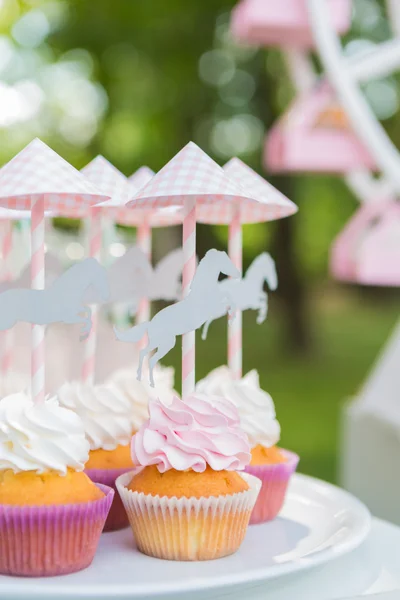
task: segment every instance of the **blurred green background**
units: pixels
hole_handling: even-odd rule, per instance
[[[34,137],[39,136],[79,169],[100,152],[128,176],[144,163],[156,171],[191,139],[222,164],[235,154],[262,173],[261,158],[264,135],[295,96],[279,51],[235,47],[229,35],[229,14],[235,0],[152,0],[145,2],[122,0],[0,0],[0,160],[2,165]],[[271,297],[269,319],[262,327],[255,324],[255,314],[244,315],[244,368],[258,368],[263,387],[273,395],[282,427],[282,444],[300,453],[302,471],[331,480],[335,480],[340,406],[358,392],[398,317],[400,295],[395,291],[363,288],[334,283],[327,272],[331,243],[358,206],[341,180],[335,177],[303,176],[268,178],[299,206],[299,214],[281,222],[248,226],[244,228],[244,253],[245,267],[261,250],[269,250],[276,259],[280,281],[279,291]],[[354,0],[353,28],[343,42],[346,53],[390,38],[389,24],[382,3],[376,0]],[[369,102],[395,142],[400,142],[399,82],[395,76],[363,86]],[[197,341],[198,379],[226,360],[226,325],[222,320],[212,325],[207,342]],[[198,226],[199,256],[209,247],[226,248],[227,227]],[[180,243],[179,227],[154,232],[155,256]],[[166,358],[179,369],[179,347]]]

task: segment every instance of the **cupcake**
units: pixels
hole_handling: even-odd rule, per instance
[[[120,476],[117,480],[117,488],[126,509],[139,551],[148,555],[163,559],[187,561],[216,559],[232,554],[238,549],[244,538],[252,511],[261,485],[260,481],[251,475],[239,472],[250,462],[250,447],[246,436],[240,427],[237,409],[226,399],[198,394],[183,401],[175,396],[170,403],[159,399],[152,400],[149,405],[149,418],[132,440],[131,450],[133,462],[140,466],[132,472]]]
[[[61,405],[77,414],[82,420],[87,440],[90,448],[89,457],[85,465],[85,472],[94,482],[106,485],[115,489],[115,481],[117,477],[133,468],[130,450],[130,442],[135,429],[131,401],[111,382],[98,385],[92,385],[75,381],[66,383],[58,390],[58,397]],[[104,531],[112,531],[128,526],[128,520],[118,494],[115,494],[114,500],[105,525]]]
[[[26,394],[20,393],[0,399],[0,573],[5,575],[24,576],[48,576],[68,574],[85,568],[91,564],[115,492],[106,486],[96,485],[83,472],[89,449],[82,422],[76,414],[61,407],[56,398],[51,398],[42,403],[35,404]]]
[[[296,469],[300,458],[294,453],[277,447],[280,437],[280,425],[276,418],[275,408],[271,396],[260,388],[258,374],[254,369],[240,380],[233,380],[228,367],[221,367],[210,373],[210,375],[198,383],[197,390],[207,393],[216,393],[230,400],[237,408],[240,418],[241,425],[248,437],[251,447],[251,461],[244,471],[259,478],[263,483],[250,522],[252,524],[262,523],[274,519],[281,510],[290,478]]]

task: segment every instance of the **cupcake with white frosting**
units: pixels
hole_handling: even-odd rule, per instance
[[[296,468],[300,458],[294,453],[277,447],[280,437],[280,425],[276,417],[275,407],[271,396],[260,388],[259,377],[256,370],[252,370],[239,380],[234,380],[228,367],[222,366],[212,372],[197,384],[197,390],[202,393],[217,394],[230,400],[237,408],[240,418],[241,426],[247,435],[251,446],[251,463],[246,467],[246,471],[262,480],[262,488],[252,515],[251,523],[261,523],[275,518],[281,509],[284,501],[289,480]]]
[[[23,392],[0,399],[0,574],[31,576],[45,576],[66,574],[86,568],[92,561],[114,494],[113,490],[105,486],[95,485],[83,471],[88,456],[89,448],[82,422],[77,415],[61,406],[55,397],[36,404]]]
[[[103,484],[115,488],[115,481],[118,476],[133,468],[130,452],[130,441],[135,430],[135,418],[130,399],[112,382],[96,385],[75,381],[66,383],[58,390],[58,397],[61,405],[77,414],[82,421],[87,441],[89,445],[89,455],[85,467],[85,472],[94,482]],[[128,525],[125,512],[117,495],[116,495],[105,526],[105,531],[116,530]]]

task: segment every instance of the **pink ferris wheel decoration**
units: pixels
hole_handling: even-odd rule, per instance
[[[315,46],[308,16],[306,0],[274,0],[267,2],[263,0],[241,0],[232,12],[231,29],[234,37],[237,41],[264,46],[275,46],[290,45],[296,47],[307,48]],[[351,0],[328,0],[329,13],[333,28],[340,35],[348,31],[351,21]]]
[[[356,169],[375,169],[375,162],[367,150],[354,133],[345,113],[336,100],[328,84],[320,83],[309,92],[300,95],[286,113],[273,127],[268,134],[265,146],[264,161],[266,168],[273,172],[319,172],[344,174]]]

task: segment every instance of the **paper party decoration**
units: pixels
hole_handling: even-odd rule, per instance
[[[83,204],[95,204],[106,200],[108,196],[101,193],[75,169],[39,139],[35,139],[0,170],[0,206],[13,209],[31,211],[31,280],[33,290],[43,290],[45,281],[44,270],[44,222],[45,210],[57,212],[73,209]],[[35,401],[43,401],[45,392],[44,349],[44,328],[40,325],[34,324],[32,330],[32,365],[31,374],[32,382],[31,389]]]
[[[218,165],[194,143],[190,142],[166,165],[149,182],[127,205],[137,209],[143,208],[183,207],[183,246],[184,258],[183,281],[183,297],[189,293],[190,285],[194,275],[196,262],[196,219],[197,209],[203,216],[210,212],[216,222],[222,222],[222,216],[231,215],[238,201],[251,203],[256,202],[243,189],[230,179]],[[195,339],[194,332],[189,332],[183,335],[182,366],[182,392],[184,397],[193,392],[195,385]]]
[[[333,244],[331,258],[331,271],[336,278],[347,281],[357,282],[366,285],[391,286],[400,286],[400,203],[395,200],[377,200],[362,205]]]
[[[13,327],[16,323],[21,321],[40,325],[47,325],[51,323],[62,322],[70,324],[82,323],[82,339],[89,335],[92,324],[90,307],[84,305],[83,300],[87,288],[93,287],[102,302],[107,301],[109,294],[109,290],[106,270],[93,258],[88,258],[70,267],[48,288],[39,290],[33,289],[9,289],[0,294],[0,331]]]
[[[241,0],[232,12],[231,29],[233,36],[237,41],[255,45],[309,48],[315,46],[307,12],[307,0]],[[348,31],[351,23],[351,0],[323,0],[327,1],[331,19],[331,27],[340,35]]]
[[[137,227],[137,245],[147,258],[150,264],[152,256],[152,235],[151,231],[153,227],[162,227],[174,225],[182,222],[182,211],[177,207],[160,208],[156,210],[143,204],[140,209],[134,210],[128,210],[124,207],[123,211],[115,211],[114,216],[116,222],[122,225]],[[131,197],[133,197],[154,177],[154,172],[147,165],[140,168],[129,177],[129,181],[131,185]],[[136,319],[138,323],[144,322],[148,320],[150,316],[150,302],[148,297],[143,296],[138,307]]]
[[[150,263],[152,258],[152,241],[151,226],[148,212],[139,211],[141,221],[137,223],[137,244]],[[129,179],[132,186],[133,195],[141,189],[149,182],[154,175],[154,172],[146,166],[143,166],[134,173],[133,173]],[[150,302],[148,296],[144,295],[141,298],[137,311],[137,322],[140,323],[146,322],[150,317]],[[146,342],[143,340],[142,345],[144,346]]]
[[[220,282],[219,285],[222,291],[227,293],[232,300],[236,310],[243,311],[250,309],[258,311],[257,322],[259,324],[263,323],[267,317],[268,307],[268,298],[267,293],[263,290],[264,282],[266,282],[271,290],[276,290],[278,282],[275,263],[269,254],[265,252],[254,259],[254,260],[247,270],[244,278],[238,279],[226,279]],[[209,327],[212,321],[223,316],[227,311],[222,312],[221,306],[221,312],[211,318],[205,323],[202,335],[202,340],[206,339]]]
[[[138,343],[146,332],[148,339],[147,345],[140,352],[138,371],[138,379],[141,379],[144,358],[156,349],[149,361],[149,374],[150,384],[154,386],[153,370],[158,361],[164,357],[175,345],[177,336],[193,332],[215,316],[235,308],[233,299],[227,291],[220,287],[218,280],[221,273],[233,277],[240,277],[240,274],[225,252],[213,249],[208,251],[199,264],[193,279],[190,284],[188,293],[184,299],[177,303],[167,307],[156,314],[151,321],[137,325],[126,331],[115,330],[117,338],[121,341],[133,343]]]
[[[181,290],[181,277],[183,265],[183,253],[181,248],[175,249],[161,259],[154,269],[139,247],[134,246],[129,248],[123,256],[115,260],[107,269],[110,292],[108,303],[129,302],[132,306],[132,314],[136,312],[140,299],[145,297],[151,300],[160,300],[173,301],[180,298]],[[87,302],[92,303],[97,302],[92,292],[88,297]]]
[[[229,216],[229,234],[228,249],[230,258],[242,274],[242,223],[271,221],[294,214],[297,210],[296,205],[289,200],[268,182],[238,158],[233,158],[222,167],[228,176],[244,189],[251,193],[256,202],[249,203],[243,202],[237,205]],[[242,375],[242,319],[241,312],[237,311],[234,319],[230,319],[228,323],[228,362],[232,375],[236,379],[240,379]],[[254,298],[249,298],[247,302],[242,301],[242,305],[248,307],[254,305]],[[210,212],[204,218],[212,220]],[[201,220],[202,215],[198,216]],[[244,290],[248,289],[245,285]]]
[[[102,191],[106,195],[110,197],[110,199],[98,206],[91,209],[88,216],[89,220],[89,255],[101,262],[102,238],[102,223],[103,215],[109,215],[114,208],[124,206],[129,197],[130,191],[129,183],[126,177],[107,160],[102,155],[96,157],[81,170],[82,174]],[[94,383],[95,373],[95,363],[97,339],[98,317],[98,310],[96,306],[92,307],[92,326],[90,334],[87,338],[85,343],[84,356],[82,368],[82,378],[84,382],[90,383]]]
[[[63,270],[61,263],[57,256],[50,252],[46,252],[45,257],[45,288],[48,288],[61,274]],[[30,288],[30,264],[27,265],[16,279],[8,280],[3,280],[0,284],[0,294],[9,289],[26,288]]]
[[[323,82],[311,91],[302,95],[296,99],[285,115],[278,120],[267,136],[264,152],[264,165],[272,172],[289,172],[293,171],[335,173],[345,174],[358,169],[363,168],[375,170],[375,163],[372,157],[353,132],[345,114],[335,99],[331,90],[327,84]]]

